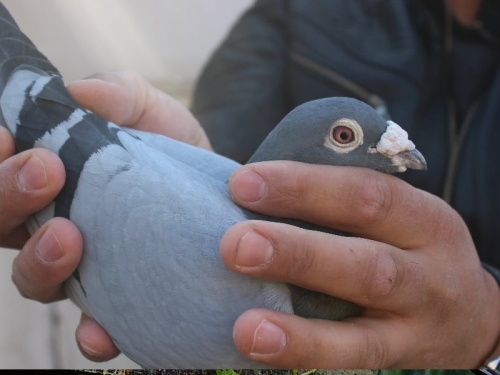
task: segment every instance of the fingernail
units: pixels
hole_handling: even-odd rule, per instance
[[[241,201],[248,202],[255,202],[261,200],[267,192],[267,185],[260,175],[250,170],[245,170],[244,172],[238,173],[232,178],[231,185],[231,190],[234,197]]]
[[[20,187],[26,191],[34,191],[42,189],[46,187],[48,183],[47,178],[45,166],[41,160],[35,156],[31,156],[24,164],[19,172],[17,176],[17,180]]]
[[[49,228],[47,228],[38,243],[36,249],[37,254],[41,260],[47,263],[52,263],[62,258],[64,253],[59,241],[52,230]]]
[[[254,334],[254,338],[251,350],[251,354],[274,354],[280,352],[285,346],[287,342],[287,338],[285,332],[281,328],[267,320],[262,320],[262,321],[257,328]]]
[[[91,347],[80,341],[77,341],[77,344],[82,352],[85,352],[86,355],[92,359],[93,358],[97,359],[103,356],[103,352],[99,352],[91,348]]]
[[[238,243],[236,251],[236,257],[235,264],[241,267],[255,267],[264,265],[270,262],[274,255],[274,248],[269,240],[253,230],[250,230],[242,236]]]

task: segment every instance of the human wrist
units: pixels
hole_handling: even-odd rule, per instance
[[[500,339],[497,339],[496,345],[495,346],[492,352],[483,362],[480,366],[480,367],[484,367],[492,369],[499,369],[500,367]]]

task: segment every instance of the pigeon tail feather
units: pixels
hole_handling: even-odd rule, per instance
[[[92,155],[110,145],[122,146],[118,138],[119,127],[80,107],[71,97],[66,88],[59,72],[19,28],[4,5],[0,4],[0,123],[8,128],[15,138],[18,152],[37,147],[49,149],[59,155],[65,165],[67,176],[67,181],[62,191],[55,200],[55,207],[49,207],[50,215],[46,212],[42,215],[45,221],[51,216],[59,216],[69,218],[69,211],[83,166]],[[37,221],[33,229],[44,223]]]
[[[3,91],[9,79],[16,70],[23,69],[36,71],[45,75],[47,74],[60,76],[59,72],[50,62],[35,46],[32,42],[19,28],[17,24],[9,12],[4,5],[0,3],[0,90]],[[2,125],[5,125],[5,119],[1,118]]]

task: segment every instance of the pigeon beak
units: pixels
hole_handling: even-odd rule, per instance
[[[416,148],[410,151],[403,151],[389,157],[394,165],[399,167],[398,171],[403,173],[406,169],[425,170],[427,169],[427,164],[425,159],[421,153],[420,153]]]
[[[376,146],[370,147],[368,152],[372,153],[376,152],[389,158],[393,167],[396,167],[396,172],[404,172],[409,168],[419,170],[427,170],[427,165],[425,159],[421,153],[416,149],[414,143],[408,139],[408,133],[398,125],[391,121],[387,121],[387,127]]]

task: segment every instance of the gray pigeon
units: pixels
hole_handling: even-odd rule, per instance
[[[219,258],[219,241],[228,228],[238,222],[250,219],[278,220],[250,212],[234,204],[228,193],[227,180],[239,164],[221,156],[158,135],[121,128],[78,106],[69,95],[58,72],[22,33],[5,8],[0,5],[0,120],[15,136],[18,152],[35,147],[43,147],[58,153],[64,163],[67,174],[66,184],[54,202],[29,221],[32,232],[54,216],[69,218],[79,227],[84,239],[83,257],[76,273],[66,284],[67,294],[85,313],[95,318],[109,333],[120,350],[144,368],[253,368],[262,366],[245,358],[235,348],[232,337],[232,327],[238,316],[246,310],[259,307],[316,318],[339,319],[358,314],[360,309],[351,303],[282,283],[259,280],[233,273],[226,269]],[[425,161],[403,130],[396,124],[384,121],[372,108],[354,99],[330,98],[304,104],[290,113],[268,137],[252,158],[251,162],[284,159],[317,164],[359,166],[390,173],[403,171],[407,168],[425,169]],[[308,224],[289,221],[302,227]]]

